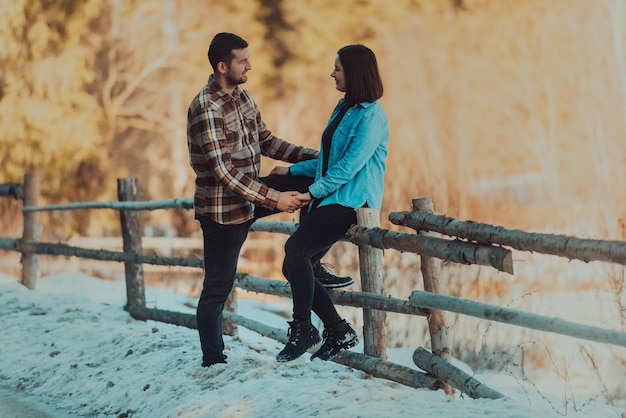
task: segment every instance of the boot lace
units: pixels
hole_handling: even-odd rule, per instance
[[[288,336],[289,340],[289,344],[296,345],[297,345],[298,342],[303,330],[303,324],[299,322],[293,321],[289,323]]]

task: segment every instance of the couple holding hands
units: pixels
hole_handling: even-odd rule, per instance
[[[202,365],[206,367],[219,363],[226,363],[222,333],[222,313],[225,301],[233,287],[239,253],[254,220],[276,213],[300,211],[299,226],[286,242],[283,272],[292,289],[293,319],[289,323],[289,342],[275,357],[280,363],[294,360],[322,341],[321,347],[310,357],[329,361],[341,352],[358,344],[358,334],[337,312],[327,289],[347,286],[354,282],[351,278],[334,275],[323,267],[320,261],[334,243],[341,239],[352,224],[356,224],[356,207],[380,208],[382,201],[387,145],[389,134],[386,114],[378,101],[384,92],[375,54],[368,48],[359,44],[345,46],[336,53],[332,74],[336,90],[344,94],[336,106],[321,137],[319,151],[295,145],[275,136],[268,130],[252,97],[241,85],[247,81],[247,72],[252,69],[247,42],[233,33],[219,33],[212,40],[207,54],[214,73],[189,106],[187,128],[190,163],[196,174],[194,202],[196,219],[200,222],[204,239],[204,282],[197,308],[197,323],[203,357]],[[261,155],[289,163],[291,166],[276,166],[267,177],[259,177]],[[324,325],[322,337],[311,321],[313,311]]]

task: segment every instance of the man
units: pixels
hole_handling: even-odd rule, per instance
[[[313,179],[308,177],[270,175],[264,178],[259,177],[261,155],[292,163],[317,158],[317,151],[291,144],[273,135],[267,128],[256,105],[249,92],[240,86],[247,81],[247,72],[252,69],[247,42],[235,34],[219,33],[213,38],[207,54],[214,72],[188,108],[187,132],[190,163],[196,174],[194,202],[195,218],[199,220],[203,231],[205,276],[197,310],[197,323],[203,355],[202,365],[208,367],[214,364],[226,362],[222,332],[222,313],[225,302],[233,286],[240,250],[254,220],[280,211],[292,213],[309,202],[298,197],[307,190]],[[327,287],[342,287],[354,283],[351,278],[334,276],[318,264],[315,268],[316,275]]]

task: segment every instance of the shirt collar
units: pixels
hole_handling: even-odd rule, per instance
[[[216,82],[214,78],[214,74],[211,74],[207,82],[212,99],[215,100],[222,97],[229,101],[232,100],[238,100],[241,94],[241,90],[239,86],[235,87],[233,91],[232,95],[228,93]]]
[[[364,108],[367,108],[373,105],[376,102],[367,102],[363,101],[365,102],[356,103],[360,106]],[[346,101],[345,97],[339,100],[339,105],[343,106],[343,105]]]

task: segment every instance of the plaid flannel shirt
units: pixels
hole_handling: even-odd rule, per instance
[[[207,83],[193,100],[188,109],[187,134],[190,163],[196,174],[194,201],[196,219],[205,216],[220,224],[241,224],[253,218],[255,205],[261,205],[275,209],[278,201],[279,193],[259,181],[261,155],[291,163],[316,158],[319,153],[315,150],[294,145],[272,135],[263,121],[259,110],[248,91],[239,86],[234,89],[232,96],[223,90],[211,75]]]

